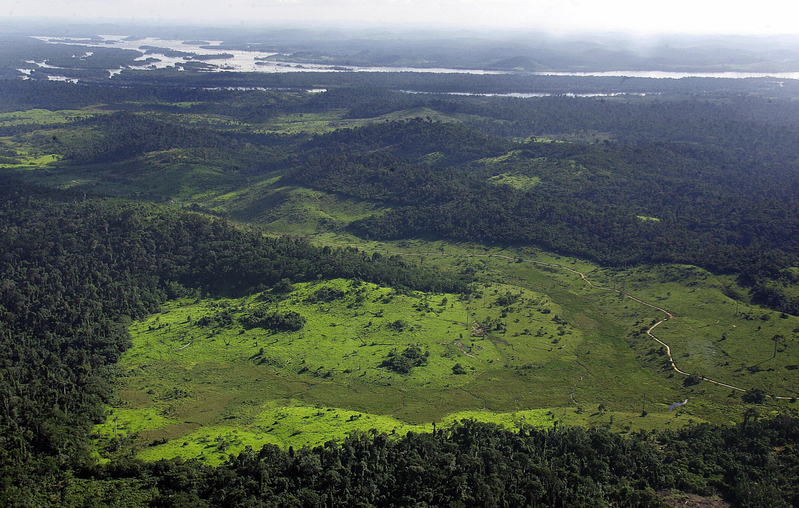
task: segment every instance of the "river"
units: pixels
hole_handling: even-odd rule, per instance
[[[97,38],[77,38],[37,36],[33,38],[54,44],[66,44],[90,48],[116,48],[140,51],[146,53],[134,61],[141,63],[130,68],[137,69],[159,69],[171,67],[181,68],[188,65],[204,64],[209,72],[220,72],[224,71],[280,73],[293,72],[400,72],[455,73],[482,75],[497,74],[519,74],[519,71],[504,71],[477,69],[354,66],[328,65],[301,62],[281,61],[270,59],[279,53],[256,50],[234,50],[221,47],[222,41],[188,41],[173,39],[149,38],[133,38],[122,35],[102,35]],[[551,76],[650,78],[660,79],[703,78],[754,78],[799,79],[799,72],[757,72],[645,71],[619,70],[615,71],[595,71],[576,72],[554,71],[531,72],[530,75]],[[123,71],[123,68],[107,69],[110,77]],[[28,62],[43,68],[54,68],[42,62]],[[187,55],[164,54],[173,51],[182,52]],[[87,50],[81,58],[89,57],[93,53]]]

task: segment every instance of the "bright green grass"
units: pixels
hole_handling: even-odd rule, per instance
[[[97,444],[108,444],[113,436],[121,437],[136,436],[144,444],[138,448],[137,457],[144,460],[155,460],[174,457],[195,458],[217,465],[248,446],[257,449],[269,443],[282,447],[316,446],[330,440],[340,440],[355,432],[377,432],[400,436],[410,432],[431,432],[434,424],[409,424],[387,415],[378,415],[317,405],[308,407],[297,400],[266,403],[253,419],[238,424],[232,418],[225,424],[199,427],[172,422],[149,411],[114,410],[107,423],[97,428]],[[650,429],[684,425],[690,421],[701,422],[682,413],[659,413],[645,417],[631,413],[595,410],[592,414],[586,411],[557,408],[548,408],[501,413],[482,410],[463,411],[445,416],[437,423],[440,429],[462,420],[470,419],[497,424],[513,430],[527,426],[548,428],[559,422],[571,425],[597,426],[621,432],[640,429]]]
[[[355,119],[345,118],[346,110],[341,110],[322,113],[299,113],[277,117],[264,124],[254,125],[253,128],[256,132],[269,133],[297,134],[301,133],[320,134],[330,132],[340,128],[353,128],[380,122],[405,120],[417,118],[429,118],[434,121],[447,122],[458,121],[455,117],[427,108],[419,108],[397,111],[370,118],[359,118]]]
[[[344,199],[301,187],[278,185],[280,173],[274,172],[254,176],[231,169],[231,161],[221,160],[225,155],[207,151],[200,155],[190,150],[174,149],[144,155],[124,162],[85,166],[46,166],[58,158],[52,155],[32,155],[16,150],[19,154],[14,164],[0,165],[0,167],[22,172],[32,182],[53,187],[81,189],[100,194],[171,202],[177,205],[190,206],[197,204],[204,208],[241,221],[265,225],[271,230],[288,234],[313,234],[325,231],[342,229],[354,220],[365,217],[383,208],[368,202],[350,199]]]
[[[300,332],[272,334],[260,329],[246,330],[238,325],[216,328],[196,325],[200,317],[231,309],[236,316],[260,305],[255,298],[184,303],[131,327],[137,344],[126,356],[123,365],[141,366],[153,361],[177,362],[186,366],[215,362],[242,362],[253,360],[264,347],[265,352],[256,362],[279,368],[307,372],[307,377],[314,380],[342,377],[352,382],[411,388],[445,388],[472,383],[475,376],[495,370],[494,362],[502,362],[502,366],[519,366],[534,361],[555,361],[570,354],[570,344],[581,341],[579,333],[567,324],[555,324],[551,319],[563,311],[541,294],[497,284],[482,289],[485,297],[461,302],[456,295],[404,295],[368,284],[356,287],[346,280],[314,284],[301,284],[289,298],[272,308],[279,311],[297,311],[308,319]],[[378,366],[392,349],[402,348],[419,343],[430,353],[429,366],[414,370],[410,375],[402,376],[388,372]],[[306,303],[308,296],[321,287],[336,287],[348,295],[333,302]],[[519,298],[518,303],[506,309],[490,301],[509,292]],[[457,376],[447,375],[457,362],[473,370],[473,374]],[[482,331],[475,322],[493,324],[490,331]],[[404,322],[402,330],[391,329],[390,324]]]
[[[339,110],[322,113],[300,113],[276,117],[265,123],[253,126],[254,132],[271,133],[298,134],[301,133],[320,134],[330,132],[339,128],[357,126],[361,123],[350,120],[343,119],[346,110]]]
[[[377,432],[400,436],[413,432],[432,432],[433,424],[408,424],[390,416],[378,415],[321,406],[305,406],[291,401],[284,405],[267,404],[252,423],[246,426],[217,425],[200,428],[177,439],[172,439],[163,444],[143,447],[136,457],[145,460],[155,460],[174,457],[197,458],[216,465],[227,459],[229,455],[239,453],[247,446],[257,449],[267,444],[273,444],[284,448],[320,445],[329,440],[341,440],[351,433],[362,432]],[[438,428],[445,428],[460,420],[469,419],[497,424],[513,430],[527,426],[548,428],[559,422],[571,425],[597,426],[622,432],[640,428],[650,429],[684,425],[687,421],[700,422],[681,413],[661,413],[643,418],[638,414],[597,410],[592,413],[563,409],[537,409],[503,413],[484,411],[464,411],[447,415],[438,422]],[[160,434],[153,432],[146,435],[151,438]]]
[[[43,168],[59,160],[61,157],[53,153],[52,146],[42,147],[38,147],[30,143],[23,142],[15,138],[8,137],[4,138],[0,138],[0,168],[20,171],[27,173],[31,170]]]
[[[685,266],[640,267],[628,270],[604,269],[582,261],[529,250],[505,250],[474,245],[415,240],[391,243],[363,242],[343,232],[347,223],[376,211],[373,205],[296,187],[276,187],[278,173],[247,180],[237,174],[223,154],[177,150],[150,154],[103,168],[46,167],[48,153],[28,136],[18,143],[5,138],[4,144],[36,163],[13,168],[44,184],[163,200],[166,196],[178,204],[194,203],[283,233],[311,235],[320,243],[351,244],[368,250],[416,253],[414,259],[458,270],[474,266],[476,297],[460,301],[457,295],[394,295],[389,303],[381,303],[392,291],[372,286],[350,287],[347,281],[329,282],[351,293],[341,301],[310,305],[304,299],[317,285],[301,285],[280,308],[297,310],[309,320],[302,332],[271,335],[235,326],[207,329],[193,324],[223,304],[244,311],[255,299],[173,302],[161,313],[131,327],[136,344],[124,361],[128,376],[121,379],[115,424],[120,435],[139,435],[132,443],[140,447],[164,438],[167,443],[141,449],[139,453],[151,459],[179,450],[185,456],[201,456],[212,462],[249,443],[311,444],[342,435],[337,429],[367,430],[371,426],[397,432],[466,415],[503,421],[532,410],[542,425],[541,414],[566,423],[606,426],[621,431],[685,424],[688,420],[737,421],[743,409],[739,393],[704,382],[690,388],[666,363],[658,344],[641,332],[665,314],[611,292],[592,289],[578,276],[562,269],[521,262],[519,258],[557,263],[585,273],[597,284],[614,287],[675,313],[677,318],[656,329],[656,334],[671,345],[679,368],[745,388],[759,388],[773,394],[793,395],[797,381],[796,319],[750,306],[731,280]],[[416,344],[431,354],[428,365],[401,376],[378,367],[389,351]],[[307,115],[277,119],[274,128],[307,132],[367,123],[376,119],[343,120],[340,112],[327,117]],[[503,166],[515,153],[485,161],[506,184],[519,184],[525,172],[503,173]],[[81,134],[58,128],[56,122],[39,136],[67,143]],[[279,412],[291,426],[266,432],[261,424]],[[223,128],[252,129],[225,118],[196,117],[195,122],[216,122]],[[493,322],[491,336],[472,337],[471,322]],[[309,411],[337,414],[348,423],[332,425]],[[554,170],[544,159],[526,161],[529,171]],[[385,324],[402,318],[410,326],[401,332],[389,332]],[[522,295],[510,306],[499,305],[496,300],[507,293]],[[104,450],[114,430],[106,424],[97,449]],[[691,399],[679,412],[670,413],[664,404]],[[395,116],[425,116],[426,110],[391,113]],[[467,368],[467,375],[452,374],[455,362]],[[767,401],[771,407],[792,408],[789,402]],[[581,168],[574,164],[565,168],[578,178]],[[365,299],[354,302],[362,288]],[[738,302],[724,296],[737,293]],[[642,406],[650,414],[640,418]]]
[[[507,185],[522,191],[528,191],[541,183],[541,179],[538,177],[529,177],[524,175],[520,175],[508,173],[503,173],[489,178],[489,182],[495,185]]]
[[[297,234],[308,235],[341,230],[354,220],[365,217],[385,208],[369,202],[332,196],[325,193],[300,187],[280,185],[277,181],[280,175],[266,175],[262,181],[210,200],[207,205],[215,209],[224,210],[232,217],[238,220],[262,225],[271,231],[286,234]]]
[[[632,281],[628,286],[628,292],[666,308],[676,314],[676,318],[658,327],[654,333],[672,347],[674,359],[681,369],[746,389],[758,388],[774,395],[796,396],[799,350],[796,341],[799,319],[732,299],[724,294],[733,282],[723,277],[717,277],[697,268],[663,266],[645,270],[639,269],[622,272],[620,276]],[[660,281],[653,284],[653,279]]]
[[[675,313],[677,318],[658,328],[655,333],[672,346],[674,358],[681,369],[747,389],[759,388],[776,395],[796,396],[797,364],[794,340],[799,328],[796,318],[731,300],[726,294],[746,295],[731,280],[688,266],[643,267],[626,271],[605,270],[577,260],[531,252],[536,259],[559,263],[586,273],[596,284],[617,288]],[[491,253],[517,257],[519,253],[479,247],[450,246],[440,243],[402,242],[400,250],[426,252],[440,251],[443,257],[426,256],[447,266],[475,260],[494,273],[501,271],[506,274],[505,280],[518,285],[531,284],[563,305],[568,322],[585,327],[588,336],[612,337],[617,351],[631,347],[635,357],[653,372],[672,381],[672,387],[689,394],[702,392],[711,394],[717,404],[711,411],[727,413],[727,406],[739,404],[739,394],[729,398],[730,390],[704,383],[686,391],[681,388],[683,377],[673,371],[659,352],[660,345],[641,332],[666,315],[609,291],[593,290],[574,274],[550,275],[547,268],[495,258],[476,258]],[[369,248],[392,250],[387,244],[368,244]],[[604,372],[616,371],[617,362],[607,363]],[[608,339],[602,339],[599,346],[608,345]],[[614,387],[611,378],[606,389]],[[774,358],[775,337],[778,351]],[[622,369],[618,376],[626,377]]]
[[[49,124],[61,124],[93,116],[99,114],[103,114],[103,112],[96,110],[67,110],[51,111],[43,109],[30,109],[32,110],[19,111],[4,113],[0,113],[0,126],[12,126],[34,124],[48,125]]]
[[[55,168],[44,168],[40,165],[30,164],[29,169],[44,169],[44,171],[28,171],[25,176],[35,183],[62,188],[81,188],[91,192],[114,196],[150,199],[161,202],[168,200],[180,204],[199,203],[204,205],[238,189],[246,188],[246,178],[236,171],[231,170],[229,161],[224,160],[225,154],[208,151],[198,154],[191,150],[173,149],[165,151],[149,153],[128,161],[98,165],[78,166],[61,165]],[[57,156],[51,156],[45,163]]]
[[[0,168],[22,170],[31,170],[38,169],[51,164],[59,160],[61,156],[54,154],[29,153],[24,151],[17,151],[13,163],[0,163]]]
[[[522,151],[520,150],[513,150],[501,156],[480,159],[476,162],[490,165],[502,163],[510,160],[513,161],[518,159]]]
[[[97,428],[99,432],[109,437],[120,432],[127,433],[147,431],[161,428],[170,424],[170,420],[158,414],[154,408],[134,409],[116,408],[109,419],[102,425]]]
[[[692,421],[732,421],[739,414],[740,400],[728,397],[729,390],[713,386],[683,387],[681,379],[647,358],[654,342],[633,332],[664,314],[608,292],[589,288],[576,274],[517,260],[533,254],[479,247],[415,241],[396,244],[368,244],[373,249],[426,252],[425,259],[452,267],[474,262],[478,270],[472,298],[463,300],[456,295],[397,294],[386,288],[340,280],[296,285],[296,290],[277,306],[279,311],[295,310],[308,319],[301,332],[271,334],[259,329],[245,330],[239,326],[198,327],[199,318],[229,309],[234,317],[261,303],[255,298],[172,302],[161,313],[131,327],[135,345],[121,361],[128,372],[120,389],[121,407],[128,409],[126,428],[141,429],[136,440],[141,458],[153,459],[175,455],[203,457],[213,464],[245,446],[316,444],[358,430],[376,429],[400,434],[467,417],[513,425],[522,422],[547,426],[556,420],[572,424],[603,426],[618,431],[679,426]],[[624,285],[627,292],[659,302],[658,298],[679,303],[696,293],[695,282],[708,278],[706,273],[691,267],[667,267],[671,272],[643,271],[632,273],[607,271],[577,260],[538,253],[535,259],[560,264],[586,273],[597,283]],[[430,354],[428,364],[402,376],[379,366],[393,348],[399,351],[414,343]],[[307,297],[322,287],[335,287],[347,293],[342,299],[310,304]],[[475,333],[474,322],[501,324],[486,337]],[[692,401],[678,412],[669,412],[666,404],[687,398]],[[407,325],[397,332],[386,325],[401,319]],[[455,362],[467,368],[467,375],[453,375]],[[501,305],[501,297],[519,297],[509,305]],[[708,295],[718,294],[718,288],[707,282]],[[148,427],[134,422],[149,414]],[[343,240],[326,234],[330,244]],[[682,285],[663,279],[681,277]],[[163,419],[152,422],[152,411]],[[109,436],[109,423],[100,434]]]
[[[557,325],[543,318],[561,311],[541,294],[504,285],[478,286],[485,296],[461,302],[456,295],[405,295],[369,284],[354,285],[347,281],[330,281],[314,284],[302,284],[276,307],[281,311],[294,310],[306,317],[307,323],[300,332],[272,334],[260,329],[245,330],[238,325],[217,327],[198,326],[200,318],[229,309],[234,316],[262,304],[255,298],[173,302],[157,315],[131,326],[135,344],[120,363],[128,371],[119,392],[126,409],[154,409],[171,423],[158,419],[159,430],[132,421],[124,426],[139,430],[146,439],[169,438],[170,446],[184,448],[228,427],[239,429],[240,447],[251,443],[248,432],[264,433],[262,423],[273,418],[275,407],[303,404],[288,412],[292,418],[306,420],[308,407],[325,406],[325,414],[335,413],[336,432],[320,424],[313,428],[285,426],[289,433],[269,431],[270,440],[259,439],[258,443],[297,444],[323,441],[352,430],[375,428],[404,432],[408,424],[430,423],[460,411],[503,411],[508,405],[516,411],[529,409],[543,395],[531,393],[528,380],[538,379],[543,365],[550,364],[556,369],[581,369],[573,364],[573,348],[582,340],[578,332],[565,324]],[[415,343],[429,353],[428,365],[414,368],[409,375],[401,375],[379,366],[392,350],[400,351]],[[308,297],[323,287],[332,287],[348,293],[342,299],[322,303],[307,303]],[[516,317],[541,314],[542,318],[535,332],[523,330]],[[497,306],[495,300],[509,292],[518,297],[515,310]],[[507,330],[482,331],[475,322],[505,323]],[[455,375],[452,369],[458,362],[467,369],[467,374]],[[141,419],[140,413],[132,411],[117,418]],[[512,385],[517,392],[511,398],[507,392]],[[402,320],[402,330],[390,325]],[[108,436],[109,422],[101,433]]]

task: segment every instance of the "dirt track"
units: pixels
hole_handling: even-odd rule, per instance
[[[668,320],[676,318],[674,314],[663,308],[637,298],[614,288],[599,286],[590,281],[584,273],[569,267],[560,264],[529,259],[513,257],[499,254],[448,254],[441,252],[426,252],[412,253],[379,249],[369,249],[375,251],[394,255],[409,256],[483,257],[492,257],[516,261],[520,259],[524,262],[561,269],[579,275],[585,283],[594,289],[614,292],[638,303],[664,313],[665,317],[651,326],[646,333],[651,338],[666,348],[666,352],[670,363],[674,371],[688,377],[690,374],[678,368],[672,354],[671,347],[652,333],[655,328]],[[702,376],[701,380],[737,391],[748,392],[746,389]],[[767,397],[784,400],[793,400],[792,396],[769,395]],[[327,242],[341,247],[346,245]]]

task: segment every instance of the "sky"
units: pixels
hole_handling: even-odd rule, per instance
[[[408,0],[67,0],[0,0],[0,20],[60,17],[92,22],[117,20],[141,23],[169,23],[177,21],[189,24],[226,25],[238,23],[249,24],[270,24],[312,22],[316,24],[411,25],[423,27],[458,27],[474,29],[504,29],[542,31],[556,33],[585,32],[620,32],[650,34],[799,34],[799,3],[794,0],[760,0],[756,2],[728,0]]]

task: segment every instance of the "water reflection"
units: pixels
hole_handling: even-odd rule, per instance
[[[754,72],[692,72],[682,71],[678,72],[666,71],[608,71],[586,72],[545,72],[531,73],[535,75],[558,76],[589,77],[617,77],[640,78],[669,79],[696,78],[730,78],[734,79],[753,78],[769,78],[792,79],[799,79],[799,72],[768,72],[764,73]]]
[[[329,65],[300,62],[280,61],[272,57],[283,56],[275,52],[269,52],[254,48],[250,50],[232,49],[220,47],[223,41],[191,41],[155,38],[137,38],[121,35],[103,35],[93,38],[78,38],[38,36],[33,38],[49,43],[134,50],[143,53],[135,62],[134,69],[159,69],[168,68],[204,70],[211,72],[229,71],[278,73],[297,72],[413,72],[436,73],[459,73],[483,75],[496,74],[520,74],[516,71],[500,71],[480,69],[426,68],[404,67],[372,67]],[[522,73],[543,76],[614,77],[668,79],[678,79],[694,77],[703,78],[762,78],[799,79],[799,72],[698,72],[642,71],[618,71],[574,72],[550,71]],[[27,62],[45,68],[57,68],[41,62]],[[108,69],[110,77],[120,73],[123,69]],[[93,53],[87,52],[82,58],[89,58]],[[524,96],[535,97],[530,94],[520,94]]]
[[[153,38],[134,39],[120,35],[101,35],[100,38],[75,38],[38,36],[33,38],[50,43],[135,50],[144,53],[134,61],[142,63],[133,67],[137,69],[161,69],[170,67],[179,68],[200,66],[209,71],[264,72],[271,73],[294,72],[408,72],[448,73],[489,74],[505,74],[509,72],[478,69],[423,68],[405,67],[370,67],[327,65],[301,62],[281,61],[269,59],[279,53],[259,50],[237,50],[218,47],[223,41],[188,41]]]

